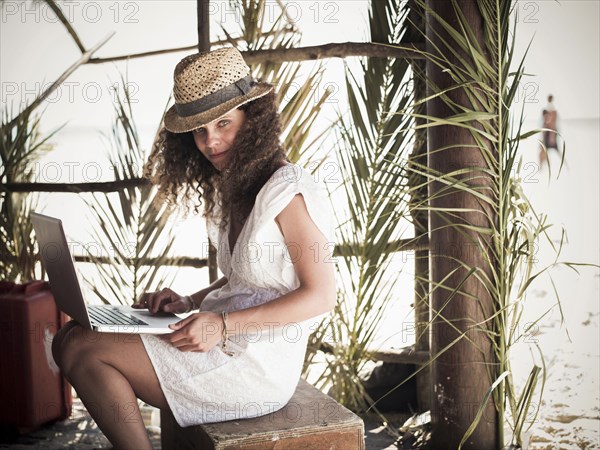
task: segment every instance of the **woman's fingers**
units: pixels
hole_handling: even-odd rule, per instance
[[[205,352],[209,350],[199,350],[197,346],[193,345],[184,345],[186,346],[178,347],[178,351],[179,350],[183,352]]]
[[[139,309],[143,308],[147,308],[147,304],[148,298],[153,293],[143,293],[139,298],[136,303],[134,303],[131,307]]]
[[[157,296],[153,298],[151,303],[148,308],[151,313],[156,313],[162,310],[166,304],[173,302],[176,295],[173,291],[164,292],[167,290],[162,290],[164,291],[159,292]]]
[[[161,291],[153,293],[147,297],[146,306],[148,308],[149,312],[153,313],[157,312],[160,305],[161,299],[165,297],[165,295],[169,295],[168,294],[165,289],[161,290]]]
[[[220,335],[219,322],[215,319],[219,319],[219,315],[203,312],[191,315],[176,323],[168,326],[175,331],[165,337],[173,346],[183,351],[197,351],[204,352],[208,351],[220,342]]]
[[[163,306],[162,310],[166,312],[177,313],[184,313],[189,311],[189,306],[188,302],[181,297],[179,299],[170,303],[166,304]]]
[[[187,317],[175,323],[169,325],[170,328],[174,330],[180,330],[187,325],[196,319],[196,315],[195,314]],[[177,333],[172,333],[171,336],[172,336]]]
[[[137,309],[146,308],[152,313],[154,314],[160,311],[175,313],[186,313],[189,309],[189,303],[182,297],[173,291],[167,288],[166,288],[158,292],[148,293],[142,294],[139,299],[138,302],[133,304],[132,307]]]
[[[139,298],[137,302],[132,305],[133,308],[145,308],[149,309],[152,304],[153,298],[158,293],[154,292],[150,292],[152,293],[143,293]]]
[[[157,292],[145,293],[140,297],[139,302],[133,305],[133,307],[138,308],[146,308],[152,313],[156,313],[160,311],[164,308],[164,305],[168,304],[180,298],[181,297],[171,290],[167,288]]]
[[[170,328],[176,331],[173,332],[165,337],[171,342],[171,344],[177,347],[182,345],[190,339],[191,330],[184,328],[189,324],[195,319],[195,315],[191,315],[186,318],[175,323],[169,325],[169,329]]]

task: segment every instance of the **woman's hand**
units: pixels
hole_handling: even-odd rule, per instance
[[[147,308],[151,314],[155,314],[159,312],[178,313],[185,313],[191,310],[195,306],[189,297],[181,296],[170,289],[165,288],[160,291],[156,292],[142,294],[138,302],[132,305],[133,308]]]
[[[172,333],[164,336],[172,345],[182,351],[207,352],[221,342],[223,326],[221,315],[209,311],[195,313],[176,323],[169,325],[171,329],[176,330]]]

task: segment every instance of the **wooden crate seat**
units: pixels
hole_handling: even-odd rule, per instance
[[[170,411],[161,411],[161,441],[163,450],[177,449],[202,450],[326,450],[364,450],[364,424],[361,418],[305,381],[301,379],[294,395],[285,407],[270,414],[261,417],[206,424],[182,428],[176,422]]]

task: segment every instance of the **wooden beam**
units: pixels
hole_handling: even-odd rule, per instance
[[[48,5],[52,10],[71,36],[77,46],[80,50],[83,55],[86,51],[86,49],[78,35],[75,31],[71,25],[69,21],[64,15],[59,7],[54,0],[45,0]]]
[[[156,265],[160,262],[161,265],[180,267],[184,267],[203,268],[207,266],[208,262],[207,258],[183,257],[156,258],[150,257],[148,258],[130,258],[126,259],[126,264],[133,265],[140,263],[143,265],[150,266]],[[105,264],[114,264],[114,259],[107,257],[93,257],[86,255],[74,255],[73,258],[76,262],[84,263]],[[1,259],[11,263],[16,263],[19,259],[13,255],[7,255]],[[34,255],[34,259],[37,261],[41,261],[38,255]]]
[[[399,349],[373,350],[367,350],[367,355],[370,360],[403,364],[410,364],[421,365],[425,364],[430,360],[430,356],[429,352],[415,350],[415,346],[410,346]],[[325,353],[334,354],[334,348],[332,345],[322,341],[319,346],[318,350]]]
[[[140,187],[146,186],[150,183],[147,179],[141,178],[135,178],[122,180],[106,182],[70,183],[50,183],[28,182],[0,184],[0,190],[12,192],[28,193],[35,192],[73,193],[94,192],[102,192],[107,193],[129,188]]]
[[[275,63],[281,63],[293,61],[301,61],[316,60],[336,57],[341,58],[361,56],[385,58],[423,59],[422,51],[424,47],[422,44],[412,43],[403,44],[402,47],[393,45],[373,43],[367,43],[347,42],[345,43],[334,43],[314,46],[280,49],[274,49],[250,51],[242,52],[243,56],[247,63],[251,64],[262,63],[267,61]]]
[[[368,355],[370,359],[377,361],[387,362],[401,364],[409,364],[422,365],[427,363],[430,359],[430,353],[426,351],[415,350],[415,346],[411,346],[400,349],[389,349],[381,351],[369,351]]]
[[[160,264],[163,266],[189,267],[198,268],[202,268],[206,267],[208,262],[206,258],[176,257],[171,257],[169,258],[160,259]],[[93,257],[82,255],[77,255],[73,257],[76,262],[89,263],[110,264],[114,264],[114,260],[107,257]],[[159,258],[154,258],[150,257],[148,258],[130,258],[126,260],[127,264],[132,265],[140,263],[146,266],[152,266],[159,263]]]
[[[475,414],[492,383],[490,375],[495,360],[491,341],[481,325],[490,314],[492,301],[489,293],[476,276],[468,272],[467,267],[477,270],[480,277],[492,278],[490,267],[482,251],[473,251],[476,245],[488,243],[490,238],[460,226],[489,228],[493,214],[483,202],[463,189],[449,188],[436,180],[428,185],[432,209],[430,213],[431,281],[434,286],[442,284],[445,288],[432,290],[431,354],[435,356],[432,365],[432,449],[456,449],[475,418]],[[444,125],[428,128],[428,166],[440,171],[440,176],[461,169],[468,169],[462,180],[481,193],[493,182],[484,169],[488,168],[486,160],[471,133],[466,127]],[[482,42],[484,25],[477,3],[471,0],[426,0],[432,11],[427,17],[426,31],[428,39],[428,51],[439,56],[438,49],[451,61],[460,64],[458,57],[450,52],[457,51],[467,62],[470,57],[456,47],[449,51],[441,41],[453,42],[440,20],[460,31],[455,5],[460,10],[478,40]],[[477,427],[462,447],[466,450],[497,450],[497,424],[495,407],[490,400]],[[463,89],[450,89],[456,83],[444,69],[429,59],[426,64],[429,87],[437,92],[448,90],[449,101],[470,110],[478,110]],[[439,118],[449,117],[455,113],[438,95],[427,102],[427,115]],[[443,188],[445,195],[437,195]]]
[[[261,63],[268,61],[280,62],[293,61],[305,61],[337,57],[341,58],[362,56],[367,57],[384,57],[403,58],[411,60],[425,60],[422,52],[426,46],[420,42],[403,44],[403,47],[389,46],[379,44],[360,42],[349,42],[345,43],[333,43],[314,46],[285,49],[258,50],[241,52],[248,64]],[[89,64],[100,64],[104,63],[177,52],[197,50],[198,45],[188,45],[190,46],[179,47],[111,57],[93,58],[89,60]],[[229,40],[215,41],[212,46],[228,45]]]
[[[402,239],[388,242],[384,250],[384,253],[391,253],[403,251],[428,251],[429,247],[427,236],[422,236],[418,238]],[[341,256],[351,256],[360,254],[362,246],[359,244],[343,244],[336,246],[334,253],[334,257]]]
[[[430,311],[429,284],[429,247],[415,249],[414,262],[415,347],[418,352],[423,352],[429,355],[430,349],[430,332],[429,325],[431,317]],[[426,112],[426,106],[424,102],[415,106],[414,112],[418,115],[415,121],[414,148],[409,158],[410,163],[422,167],[427,165],[427,134],[425,126],[426,120],[422,117]],[[409,14],[403,41],[412,42],[422,39],[425,28],[424,12],[416,0],[408,0]],[[431,365],[422,369],[416,376],[418,411],[423,412],[431,410]],[[422,60],[410,60],[413,75],[414,97],[416,101],[421,101],[426,98],[426,63]],[[427,197],[427,181],[425,176],[418,173],[421,171],[408,172],[408,183],[413,187],[410,201],[410,205],[421,205]],[[429,228],[427,210],[413,206],[410,210],[415,236],[420,237],[427,237]]]

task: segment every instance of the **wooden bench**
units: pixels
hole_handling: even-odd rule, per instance
[[[178,449],[211,450],[331,450],[364,450],[364,425],[362,419],[305,381],[301,379],[293,396],[285,407],[273,413],[260,417],[200,425],[183,428],[178,425],[170,411],[161,411],[161,443],[164,450]]]

